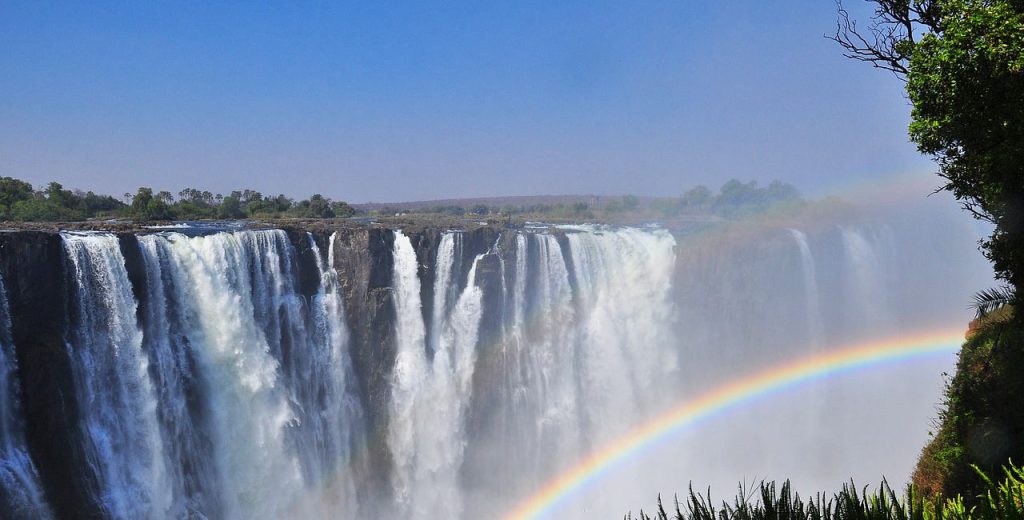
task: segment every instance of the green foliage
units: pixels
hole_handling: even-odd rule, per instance
[[[237,219],[245,217],[245,213],[242,208],[241,192],[237,191],[233,191],[232,193],[222,199],[218,211],[218,217],[224,219]]]
[[[289,214],[291,216],[303,218],[333,218],[335,215],[331,205],[332,201],[319,194],[314,194],[310,199],[304,200],[297,203],[290,209]]]
[[[976,312],[976,319],[984,318],[993,312],[1011,304],[1015,297],[1013,290],[1004,286],[991,288],[980,291],[974,295],[972,306]]]
[[[29,221],[76,221],[99,215],[111,215],[125,205],[109,196],[100,196],[91,192],[85,193],[68,191],[58,182],[50,182],[43,191],[35,191],[29,183],[9,177],[0,177],[0,220]]]
[[[168,192],[161,192],[161,197],[155,197],[151,188],[145,187],[141,187],[132,199],[128,213],[132,217],[141,220],[147,221],[154,220],[169,220],[173,218],[171,210],[166,201],[169,196]]]
[[[0,207],[11,209],[16,202],[29,200],[34,197],[34,193],[31,184],[20,180],[9,177],[0,177]]]
[[[301,218],[346,218],[355,214],[356,210],[344,201],[333,201],[318,194],[297,203],[284,195],[266,196],[255,190],[234,191],[225,196],[193,188],[185,188],[178,193],[178,200],[168,191],[155,192],[152,188],[142,187],[134,194],[125,193],[126,204],[111,197],[65,190],[61,184],[52,181],[43,191],[34,191],[30,183],[9,177],[0,177],[0,220],[35,222],[77,221],[100,217],[126,217],[139,221],[222,219],[296,217]]]
[[[910,57],[907,78],[907,91],[913,106],[910,136],[921,152],[933,156],[939,164],[939,174],[947,181],[944,187],[978,218],[995,223],[995,231],[982,246],[998,274],[1015,288],[1024,285],[1024,3],[1016,0],[945,0],[937,2],[941,15],[937,30],[926,35],[914,46]]]
[[[333,201],[331,204],[331,209],[334,214],[336,218],[347,218],[355,215],[356,211],[347,203],[343,201]]]
[[[696,494],[691,487],[682,504],[676,496],[673,512],[668,514],[659,496],[653,515],[640,511],[636,520],[914,520],[1024,520],[1024,472],[1020,467],[1009,466],[1003,469],[1003,478],[998,482],[993,481],[982,472],[976,471],[984,483],[984,489],[973,499],[974,505],[968,505],[959,495],[946,499],[941,496],[935,496],[928,499],[912,487],[899,495],[883,480],[876,492],[868,492],[867,488],[858,489],[852,482],[830,497],[822,494],[805,500],[791,490],[790,482],[786,481],[777,491],[775,483],[761,482],[755,492],[749,492],[742,486],[732,503],[724,502],[717,508],[708,491],[707,495]],[[630,520],[634,518],[630,512],[625,518]]]

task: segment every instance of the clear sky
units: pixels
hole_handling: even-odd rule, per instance
[[[834,27],[835,5],[827,0],[697,2],[693,0],[608,2],[591,0],[479,2],[236,2],[19,2],[0,0],[0,174],[118,195],[144,185],[176,192],[187,186],[222,192],[244,188],[303,197],[315,192],[353,202],[534,194],[677,195],[698,182],[716,187],[729,178],[789,181],[811,195],[909,173],[926,178],[933,169],[905,138],[909,109],[899,81],[889,74],[843,58],[837,46],[822,37]]]

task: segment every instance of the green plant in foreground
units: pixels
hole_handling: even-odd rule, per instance
[[[980,291],[974,295],[972,305],[975,310],[977,319],[981,319],[998,310],[1011,304],[1015,298],[1014,291],[1009,287],[1003,286],[1001,287],[994,287]]]
[[[852,482],[830,497],[820,494],[806,501],[791,490],[790,482],[786,481],[778,489],[774,482],[761,482],[756,493],[749,492],[742,486],[732,504],[724,502],[716,508],[708,490],[707,495],[696,494],[691,487],[687,498],[681,503],[676,496],[672,514],[666,511],[659,495],[656,509],[651,516],[641,510],[636,518],[627,513],[625,520],[745,520],[981,520],[986,519],[1009,520],[1024,520],[1024,468],[1011,466],[1004,469],[1004,478],[998,482],[976,469],[987,485],[986,493],[978,497],[977,505],[968,508],[961,497],[945,498],[938,496],[927,499],[910,487],[903,495],[898,494],[883,480],[877,491],[869,492],[866,487],[859,490]]]

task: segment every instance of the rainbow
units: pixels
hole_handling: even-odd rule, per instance
[[[963,330],[921,333],[843,347],[823,354],[804,358],[753,374],[712,390],[666,412],[598,450],[572,468],[551,481],[506,516],[508,520],[538,519],[550,513],[568,498],[599,479],[610,469],[646,447],[665,439],[709,417],[726,412],[752,401],[811,381],[887,363],[901,362],[955,352],[963,340]]]

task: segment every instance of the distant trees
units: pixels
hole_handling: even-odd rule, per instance
[[[314,194],[307,199],[296,201],[282,194],[270,196],[252,189],[236,190],[224,195],[190,187],[178,191],[177,196],[168,191],[156,191],[150,187],[141,187],[134,193],[125,193],[121,199],[66,189],[54,181],[41,190],[35,190],[30,183],[9,177],[0,177],[0,220],[27,221],[76,221],[94,218],[128,218],[141,221],[267,218],[297,218],[312,219],[347,218],[356,214],[355,208],[345,202]],[[521,215],[555,219],[623,219],[648,219],[671,218],[686,214],[713,214],[728,218],[739,218],[767,210],[778,205],[801,202],[800,195],[793,186],[776,181],[763,188],[756,183],[731,180],[723,185],[717,194],[700,184],[678,197],[641,198],[629,194],[602,202],[601,196],[559,202],[496,206],[479,203],[466,207],[455,205],[440,205],[418,209],[415,213],[442,215],[450,217],[484,217]],[[375,212],[383,217],[410,211],[395,207],[382,207]]]
[[[734,218],[765,211],[774,206],[799,202],[801,198],[797,189],[791,185],[777,181],[774,181],[764,188],[760,188],[755,180],[745,183],[734,179],[727,182],[720,188],[719,193],[710,204],[712,212],[720,216]]]
[[[322,218],[349,217],[355,214],[355,209],[343,201],[335,201],[318,194],[296,203],[285,195],[264,196],[258,191],[248,189],[230,192],[227,196],[193,188],[179,190],[177,199],[168,191],[155,192],[151,187],[141,187],[134,193],[124,193],[124,203],[112,197],[67,190],[59,183],[52,182],[41,190],[34,190],[30,183],[10,177],[0,177],[0,220],[25,221],[77,221],[100,217],[105,218],[125,217],[141,221],[262,218]]]
[[[714,196],[710,189],[703,185],[698,185],[686,192],[680,198],[680,203],[683,207],[690,208],[700,208],[704,209],[709,208],[713,200]]]
[[[159,197],[154,197],[152,188],[146,187],[141,187],[133,197],[130,205],[128,211],[129,216],[141,220],[168,220],[173,218],[171,210],[168,203],[170,196],[169,192],[161,192]]]
[[[92,192],[83,193],[67,190],[59,183],[51,182],[43,190],[34,190],[30,183],[10,177],[0,177],[0,219],[19,221],[47,221],[82,220],[92,215],[109,214],[125,206],[112,197],[96,195]]]
[[[762,188],[756,181],[742,182],[734,179],[725,183],[717,193],[703,185],[695,186],[678,197],[639,197],[632,195],[616,197],[604,197],[594,196],[583,199],[568,197],[562,202],[493,206],[477,203],[465,208],[461,206],[447,205],[430,206],[414,209],[397,206],[382,206],[375,211],[379,215],[386,216],[408,213],[442,215],[454,217],[502,215],[557,219],[665,219],[688,215],[715,215],[725,218],[743,218],[781,207],[795,206],[804,202],[795,186],[775,180]]]

